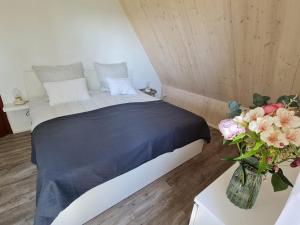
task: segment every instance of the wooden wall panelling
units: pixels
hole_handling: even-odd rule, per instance
[[[141,41],[164,85],[173,87],[210,98],[226,101],[233,99],[237,100],[245,106],[250,106],[252,99],[252,94],[256,92],[274,97],[284,94],[300,93],[300,12],[299,14],[300,0],[163,0],[120,0]]]
[[[293,83],[299,76],[296,71],[299,66],[299,47],[300,41],[299,36],[300,22],[299,24],[300,16],[297,9],[300,7],[300,2],[293,0],[280,1],[266,0],[252,0],[248,1],[232,1],[232,14],[234,43],[236,55],[236,66],[238,85],[238,96],[235,97],[246,105],[250,104],[252,93],[256,92],[275,97],[280,95],[299,92]],[[299,85],[299,79],[296,83]]]
[[[265,24],[269,24],[271,22],[266,20],[266,12],[262,12],[254,1],[232,1],[231,9],[232,11],[232,29],[234,41],[236,60],[236,71],[238,95],[235,97],[246,104],[250,104],[249,93],[253,93],[253,88],[259,89],[260,83],[263,82],[262,77],[264,66],[264,58],[268,60],[268,50],[272,51],[274,48],[274,43],[267,39],[267,35],[263,35],[262,32],[271,32],[266,30]],[[267,1],[261,1],[260,5],[263,4]]]
[[[227,103],[222,101],[192,93],[187,91],[164,85],[162,89],[164,95],[166,96],[164,100],[179,107],[183,108],[192,112],[205,118],[209,125],[217,129],[218,124],[222,119],[227,118],[228,112],[228,108]]]
[[[145,10],[144,11],[144,6],[138,1],[134,0],[130,2],[130,9],[135,12],[131,16],[131,20],[136,22],[135,23],[135,27],[145,27],[145,32],[140,32],[136,30],[141,41],[143,39],[142,43],[145,49],[147,49],[147,54],[151,56],[156,56],[154,57],[150,57],[152,63],[156,70],[158,69],[156,68],[162,68],[159,75],[162,82],[167,82],[171,79],[173,79],[167,74],[171,73],[172,68],[168,68],[169,62],[167,62],[168,59],[162,50],[161,45],[161,44],[158,40],[156,32],[154,32],[154,27],[152,30],[151,24],[149,21],[148,16]]]
[[[232,99],[235,95],[235,71],[234,56],[231,27],[230,22],[230,0],[207,0],[203,1],[185,0],[166,0],[162,1],[156,0],[121,0],[122,4],[128,16],[132,22],[155,68],[162,78],[162,83],[171,86],[179,88],[203,95],[223,100]],[[144,39],[148,34],[151,38]]]
[[[286,0],[280,8],[283,12],[284,19],[277,22],[282,24],[282,31],[280,36],[280,40],[275,65],[275,76],[276,78],[273,82],[273,89],[272,95],[279,95],[287,93],[300,93],[300,33],[300,15],[299,11],[300,7],[300,1],[294,0]]]

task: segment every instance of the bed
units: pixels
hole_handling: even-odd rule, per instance
[[[32,162],[36,164],[38,169],[37,194],[37,208],[35,221],[36,225],[57,224],[83,224],[99,214],[183,163],[201,152],[204,141],[210,141],[209,130],[205,120],[193,114],[140,92],[135,95],[127,96],[111,96],[108,92],[92,91],[90,100],[50,106],[45,98],[37,95],[30,97],[30,112],[32,120]]]

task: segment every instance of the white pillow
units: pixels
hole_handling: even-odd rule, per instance
[[[131,84],[130,80],[127,78],[107,78],[107,81],[111,95],[133,95],[137,93]]]
[[[109,91],[108,83],[107,82],[107,78],[128,78],[128,70],[127,65],[124,61],[124,63],[110,64],[106,64],[94,63],[95,68],[97,75],[98,80],[100,84],[102,91]]]
[[[79,78],[81,79],[68,80],[64,81],[52,82],[46,82],[43,84],[45,88],[49,98],[49,105],[51,106],[59,104],[77,101],[81,101],[88,100],[90,97],[87,87],[86,80],[85,78]]]

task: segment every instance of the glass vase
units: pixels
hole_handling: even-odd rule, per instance
[[[249,165],[245,164],[241,165],[240,163],[240,165],[235,171],[230,181],[229,185],[227,189],[226,194],[228,198],[233,204],[242,209],[251,209],[254,205],[256,201],[259,191],[261,187],[262,180],[262,176],[261,174],[257,174],[257,170]]]

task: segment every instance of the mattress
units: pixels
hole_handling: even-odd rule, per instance
[[[79,113],[86,112],[110,106],[115,105],[127,103],[138,102],[144,102],[155,101],[160,100],[137,90],[137,95],[123,95],[113,96],[108,92],[95,91],[90,93],[91,97],[89,100],[56,105],[57,106],[50,106],[48,101],[46,97],[40,97],[31,99],[29,103],[30,110],[31,124],[32,122],[31,130],[33,131],[34,128],[41,123],[55,118]]]

